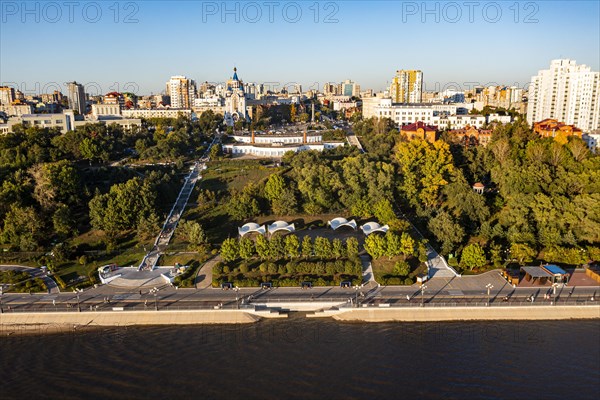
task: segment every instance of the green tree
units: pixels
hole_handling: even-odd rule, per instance
[[[229,239],[224,240],[221,246],[221,256],[225,262],[229,262],[233,261],[237,259],[239,255],[238,240],[231,238],[227,238]]]
[[[139,220],[137,226],[137,234],[140,239],[145,240],[151,239],[153,237],[159,232],[160,228],[160,222],[158,216],[153,212],[148,215],[142,215]]]
[[[472,270],[479,267],[483,267],[487,262],[484,250],[483,250],[479,244],[475,243],[470,244],[463,249],[461,256],[461,265]]]
[[[365,240],[364,247],[366,251],[374,260],[380,258],[386,254],[386,241],[385,237],[377,234],[370,234]]]
[[[179,224],[178,230],[182,238],[188,242],[192,246],[199,246],[203,245],[207,243],[207,237],[205,232],[201,225],[196,221],[191,221],[181,220]]]
[[[254,254],[254,242],[250,239],[246,237],[242,237],[239,242],[239,256],[244,260],[248,260],[252,258]]]
[[[415,240],[407,232],[403,232],[400,239],[400,252],[404,255],[404,259],[405,259],[409,256],[413,255],[415,251]]]
[[[21,207],[13,204],[7,213],[4,219],[4,223],[2,233],[2,241],[20,249],[22,251],[32,251],[37,248],[42,237],[43,229],[43,222],[39,216],[32,207]]]
[[[305,236],[304,237],[302,243],[301,253],[304,258],[309,258],[312,256],[313,252],[313,247],[312,240],[309,235]]]
[[[281,175],[277,174],[273,174],[269,176],[264,188],[265,197],[272,203],[280,198],[283,194],[286,189],[285,181]]]
[[[265,237],[261,235],[259,235],[256,240],[255,246],[258,257],[262,260],[265,260],[269,258],[269,243]]]
[[[338,259],[344,256],[345,250],[344,246],[342,242],[339,238],[334,238],[332,242],[332,254],[334,258]]]
[[[502,250],[500,245],[492,245],[490,249],[490,260],[496,269],[497,268],[501,268],[503,259],[502,256]]]
[[[390,201],[386,199],[382,199],[373,206],[373,213],[376,218],[383,224],[388,224],[396,219],[396,216]]]
[[[429,221],[428,226],[429,230],[432,232],[438,241],[442,245],[441,249],[441,253],[448,254],[463,240],[464,234],[464,230],[461,225],[454,221],[454,219],[450,214],[445,211],[441,211],[438,215]]]
[[[52,221],[54,230],[57,234],[65,236],[69,236],[76,233],[77,231],[76,225],[70,208],[66,205],[61,203],[56,208],[52,216]]]
[[[324,258],[324,259],[332,257],[332,246],[330,241],[326,238],[319,236],[315,238],[314,245],[314,252],[316,257],[320,258]]]
[[[348,258],[352,259],[358,257],[359,253],[359,244],[357,239],[353,237],[351,237],[346,240],[346,254]]]
[[[285,246],[286,252],[290,259],[297,258],[299,255],[299,247],[300,245],[298,237],[295,235],[287,235],[285,241]]]
[[[395,256],[400,255],[402,252],[401,239],[398,235],[393,232],[388,232],[385,237],[386,241],[386,254],[390,259]]]
[[[522,243],[513,243],[510,248],[510,253],[512,258],[517,260],[520,265],[524,265],[524,264],[532,261],[536,254],[535,250],[526,244]]]
[[[405,261],[404,260],[400,260],[395,263],[393,270],[394,275],[403,276],[408,276],[410,272],[410,268],[409,264]]]
[[[278,260],[284,258],[286,255],[285,242],[283,236],[276,234],[271,236],[269,243],[269,256],[271,260]]]

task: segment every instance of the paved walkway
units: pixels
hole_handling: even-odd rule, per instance
[[[32,279],[39,278],[43,280],[50,294],[55,294],[60,293],[59,287],[57,286],[56,282],[45,273],[39,268],[35,268],[26,266],[6,265],[0,265],[0,269],[8,270],[27,271],[31,275]]]
[[[222,260],[220,255],[217,256],[207,261],[198,271],[196,275],[195,284],[196,289],[203,289],[212,287],[212,272],[213,266]]]

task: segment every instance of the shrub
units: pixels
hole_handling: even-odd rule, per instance
[[[249,271],[249,267],[247,263],[241,263],[239,267],[239,271],[244,274],[248,273]]]

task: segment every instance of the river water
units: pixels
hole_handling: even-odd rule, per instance
[[[297,315],[286,321],[262,321],[255,325],[233,326],[129,327],[49,335],[0,337],[0,399],[317,399],[597,399],[600,392],[600,321],[560,321],[350,324],[326,320],[313,320]]]

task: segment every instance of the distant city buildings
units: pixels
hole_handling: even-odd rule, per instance
[[[600,73],[591,71],[591,68],[584,65],[577,65],[574,60],[566,59],[552,60],[549,69],[539,71],[538,75],[532,77],[529,92],[527,115],[527,121],[531,124],[548,119],[554,119],[569,125],[573,125],[585,132],[589,132],[600,128]]]
[[[68,92],[68,100],[70,109],[76,112],[80,115],[84,115],[86,111],[86,98],[83,85],[78,83],[74,81],[67,84]]]
[[[418,70],[398,70],[392,80],[389,90],[390,96],[393,103],[421,103],[422,99],[423,77],[422,71]]]

